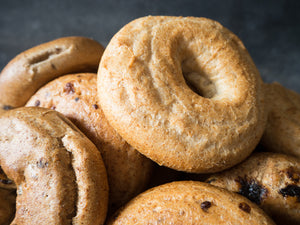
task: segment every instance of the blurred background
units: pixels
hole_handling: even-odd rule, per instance
[[[75,35],[90,37],[106,46],[113,35],[123,26],[135,18],[150,15],[192,16],[205,17],[216,20],[239,36],[244,43],[258,68],[264,81],[269,82],[277,81],[291,89],[300,92],[300,0],[253,0],[249,1],[235,0],[146,0],[139,1],[135,0],[106,0],[102,1],[92,0],[53,0],[49,1],[43,0],[18,0],[6,1],[2,0],[0,10],[0,66],[1,70],[12,58],[21,52],[36,45],[61,37]]]

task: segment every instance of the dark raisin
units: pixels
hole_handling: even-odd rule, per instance
[[[74,99],[76,103],[77,102],[79,101],[79,97],[77,97]]]
[[[64,92],[68,93],[66,94],[71,94],[75,93],[74,85],[72,83],[68,82],[69,83],[66,83],[64,90]]]
[[[56,109],[56,106],[52,105],[54,106],[51,106],[51,109],[54,110]]]
[[[207,211],[211,206],[211,202],[207,201],[205,201],[201,203],[201,209],[206,212],[207,212]]]
[[[44,168],[48,166],[48,162],[43,158],[40,159],[40,160],[36,162],[38,168]]]
[[[243,202],[239,203],[239,208],[244,211],[248,213],[250,213],[251,209],[251,207],[247,204],[248,203]]]
[[[286,187],[279,190],[279,193],[285,197],[288,196],[297,197],[297,201],[300,202],[300,187],[296,185],[290,185],[286,186]]]
[[[39,105],[40,107],[40,100],[36,100],[34,104],[34,106],[38,107]]]
[[[241,186],[238,193],[246,197],[253,202],[259,205],[260,205],[263,198],[266,197],[268,192],[266,188],[253,179],[250,179],[238,177],[235,181],[239,182]]]
[[[94,104],[92,105],[94,109],[98,109],[100,107],[96,104]]]
[[[295,171],[293,167],[289,167],[286,172],[289,179],[295,182],[299,182],[300,178],[300,174]]]
[[[13,107],[9,105],[4,105],[3,108],[4,110],[8,110],[13,109]]]

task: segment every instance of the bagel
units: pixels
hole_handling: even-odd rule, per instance
[[[268,84],[265,84],[266,107],[268,112],[268,118],[266,128],[261,140],[262,145],[269,151],[291,155],[300,158],[300,120],[299,122],[300,114],[300,95],[293,91],[286,88],[280,84],[276,82]]]
[[[274,224],[270,218],[256,205],[242,196],[214,186],[205,183],[193,181],[178,181],[158,186],[153,188],[139,195],[131,201],[124,207],[109,221],[108,225],[117,225],[162,224],[195,224],[199,225],[204,224],[250,224],[254,225],[263,224],[265,225]]]
[[[37,91],[30,99],[25,106],[36,106],[48,108],[53,108],[63,114],[75,124],[89,139],[93,141],[101,153],[106,167],[110,189],[109,198],[109,211],[114,211],[133,197],[145,189],[151,174],[153,165],[152,161],[142,155],[132,147],[123,139],[117,133],[108,123],[102,111],[97,99],[97,75],[92,73],[80,73],[76,74],[71,74],[60,77],[50,82]]]
[[[254,150],[262,135],[266,124],[266,113],[264,109],[264,100],[263,83],[257,69],[242,42],[231,32],[215,21],[206,18],[158,16],[148,16],[132,21],[121,29],[110,41],[102,57],[98,72],[98,94],[101,106],[108,121],[125,140],[143,154],[159,164],[177,170],[198,173],[208,173],[224,170],[242,161]]]
[[[0,75],[0,112],[25,105],[29,98],[42,86],[51,80],[62,75],[75,72],[96,72],[99,64],[100,59],[104,50],[103,46],[97,42],[88,38],[82,37],[63,37],[31,48],[21,53],[11,60],[3,69]]]
[[[100,153],[92,142],[85,136],[67,119],[61,114],[55,111],[42,108],[32,107],[21,107],[21,108],[10,110],[0,115],[0,164],[4,172],[9,179],[13,180],[17,187],[16,210],[15,217],[11,224],[103,224],[106,216],[108,197],[108,187],[106,173]]]
[[[300,218],[300,160],[291,156],[275,153],[260,152],[254,154],[241,164],[228,170],[211,176],[207,181],[211,184],[243,195],[258,205],[279,225],[283,225],[287,224],[291,225],[295,225],[299,224]]]

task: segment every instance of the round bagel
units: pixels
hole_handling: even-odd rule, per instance
[[[11,60],[3,69],[0,75],[0,112],[6,110],[17,107],[24,106],[27,101],[35,92],[39,88],[51,80],[62,75],[75,72],[96,72],[104,49],[101,44],[88,38],[82,37],[64,37],[36,46],[21,53]]]
[[[146,185],[150,179],[153,165],[152,161],[142,155],[132,147],[110,126],[103,113],[97,99],[97,75],[92,73],[81,73],[62,76],[48,83],[37,91],[30,99],[25,106],[36,106],[48,108],[55,108],[55,110],[63,114],[75,124],[98,148],[102,155],[107,172],[110,190],[109,199],[110,212],[112,212],[145,189]]]
[[[131,201],[123,208],[109,221],[108,225],[116,225],[120,224],[124,225],[155,224],[195,224],[199,225],[206,224],[240,224],[265,225],[274,224],[270,218],[256,205],[242,196],[214,186],[205,183],[192,181],[178,181],[158,186],[153,188],[139,195]]]
[[[61,114],[55,111],[42,108],[32,107],[23,107],[11,110],[0,115],[0,164],[7,177],[14,181],[17,188],[16,211],[12,224],[103,224],[106,216],[108,197],[108,187],[106,173],[100,153],[92,142],[87,138],[67,119]]]
[[[266,128],[261,140],[262,145],[268,149],[269,151],[287,154],[300,158],[300,120],[299,122],[300,114],[300,95],[293,91],[286,88],[280,84],[276,82],[269,84],[265,84],[266,107],[268,112],[268,118]]]
[[[291,156],[282,154],[261,152],[251,155],[247,160],[235,167],[217,174],[211,176],[207,181],[211,184],[243,195],[260,206],[278,225],[283,225],[287,224],[291,225],[295,225],[299,224],[300,218],[300,160]]]
[[[157,16],[150,16],[135,20],[123,27],[112,39],[108,45],[101,60],[98,72],[98,94],[102,108],[109,122],[125,140],[139,151],[159,164],[178,170],[190,172],[203,173],[219,171],[232,166],[242,161],[252,152],[262,136],[266,121],[266,114],[264,110],[264,98],[261,77],[246,49],[238,37],[218,23],[205,18]]]

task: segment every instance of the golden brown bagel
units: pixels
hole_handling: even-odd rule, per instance
[[[178,182],[174,182],[155,187],[141,194],[132,200],[114,216],[108,224],[111,225],[131,225],[154,224],[164,225],[165,224],[184,225],[195,224],[193,225],[216,224],[236,224],[267,225],[274,224],[270,218],[256,205],[242,196],[228,191],[202,182],[182,181]]]
[[[30,99],[25,106],[37,106],[49,108],[53,108],[63,114],[68,118],[85,134],[92,140],[101,152],[107,171],[110,190],[109,201],[110,211],[113,211],[139,193],[144,190],[149,180],[153,165],[152,161],[142,155],[132,147],[110,126],[105,117],[98,102],[97,95],[97,75],[92,73],[81,73],[62,76],[50,82],[37,91]]]
[[[266,147],[269,151],[287,154],[295,156],[300,158],[300,95],[293,91],[286,88],[280,84],[276,82],[269,84],[265,84],[265,88],[266,104],[268,112],[268,118],[266,128],[261,141],[262,145]]]
[[[275,153],[256,153],[239,165],[228,170],[212,176],[208,180],[208,182],[213,185],[224,188],[234,192],[238,192],[256,203],[273,218],[276,224],[287,225],[285,224],[296,225],[300,223],[300,160],[291,156]]]
[[[0,75],[0,112],[6,110],[17,107],[24,106],[27,101],[35,92],[39,88],[51,80],[62,75],[75,72],[96,72],[104,49],[101,44],[88,38],[82,37],[64,37],[36,46],[21,53],[14,58],[5,66]]]
[[[61,114],[55,111],[42,108],[32,107],[23,107],[11,110],[0,115],[0,163],[3,170],[7,177],[14,181],[17,187],[16,213],[12,224],[103,224],[106,215],[108,196],[108,187],[105,168],[102,161],[101,155],[93,143],[85,136],[67,119]]]
[[[178,170],[190,172],[203,173],[219,171],[232,166],[242,161],[252,152],[262,136],[266,121],[266,115],[264,109],[262,81],[260,75],[246,49],[238,37],[218,23],[209,19],[188,17],[149,16],[135,20],[125,26],[112,38],[103,55],[98,72],[98,94],[102,108],[108,121],[125,140],[139,151],[159,164]]]

